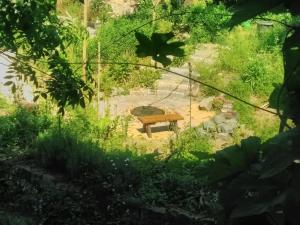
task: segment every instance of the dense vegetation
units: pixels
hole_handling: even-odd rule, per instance
[[[55,1],[4,1],[0,3],[0,47],[3,54],[12,51],[16,56],[9,56],[13,62],[11,68],[15,72],[7,76],[7,85],[16,91],[14,77],[32,81],[37,88],[35,101],[42,95],[38,106],[10,103],[0,95],[0,195],[0,224],[170,224],[246,224],[299,225],[300,195],[299,159],[299,57],[299,5],[290,1],[273,0],[267,1],[214,1],[200,1],[196,4],[185,5],[178,1],[169,1],[156,5],[151,1],[141,1],[133,14],[116,17],[110,16],[110,9],[104,1],[92,0],[89,22],[102,21],[96,36],[89,39],[88,79],[84,80],[80,71],[82,39],[86,32],[80,24],[82,3],[78,1],[67,1],[56,10]],[[128,125],[130,117],[112,117],[108,114],[99,119],[93,107],[85,102],[92,101],[97,72],[97,45],[101,42],[101,56],[102,64],[101,89],[107,98],[115,88],[122,88],[124,93],[134,87],[153,87],[154,81],[161,76],[155,68],[142,68],[137,64],[151,64],[152,60],[165,66],[182,64],[199,44],[211,42],[219,46],[217,59],[211,64],[199,64],[197,68],[201,81],[257,105],[270,101],[268,111],[274,108],[280,118],[269,116],[240,101],[234,101],[234,108],[239,114],[239,121],[242,125],[234,134],[234,144],[216,152],[209,136],[199,134],[196,128],[187,129],[171,140],[166,152],[155,151],[147,154],[141,147],[128,141]],[[273,21],[273,28],[257,34],[256,23],[257,18]],[[216,95],[216,90],[204,86],[202,95]],[[148,23],[153,11],[159,19]],[[72,23],[66,19],[69,15],[73,17]]]

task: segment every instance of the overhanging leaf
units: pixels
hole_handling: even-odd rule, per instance
[[[151,37],[152,38],[149,38],[145,35],[141,33],[137,32],[136,31],[135,36],[139,43],[136,47],[136,53],[138,57],[144,57],[151,56],[153,60],[154,60],[166,66],[170,65],[172,61],[171,60],[168,56],[173,56],[180,57],[184,56],[184,50],[180,48],[185,44],[182,42],[170,42],[171,39],[175,37],[174,33],[173,32],[165,33],[153,33]]]
[[[9,86],[13,84],[13,82],[12,81],[8,81],[4,83],[5,86]]]
[[[277,151],[277,153],[275,154],[269,154],[269,155],[263,165],[263,169],[262,170],[263,172],[261,176],[260,175],[260,179],[263,179],[271,177],[276,175],[284,170],[293,164],[296,156],[295,155],[292,151],[281,149],[281,151]]]
[[[267,196],[269,197],[260,196],[257,198],[253,198],[246,200],[238,205],[233,211],[231,215],[231,218],[238,218],[256,215],[260,215],[266,212],[271,211],[276,206],[284,204],[286,197],[286,193],[281,193],[280,195],[276,196]]]
[[[258,15],[266,12],[274,8],[275,7],[280,5],[286,1],[283,0],[248,0],[250,1],[245,1],[239,4],[237,4],[231,9],[235,12],[231,19],[227,25],[230,27],[232,27],[250,19]]]

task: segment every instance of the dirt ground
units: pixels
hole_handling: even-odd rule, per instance
[[[135,116],[129,124],[128,131],[128,137],[127,144],[136,148],[139,152],[144,153],[158,153],[164,155],[169,153],[170,149],[170,140],[175,138],[176,134],[172,131],[169,131],[168,122],[158,123],[152,126],[152,138],[149,138],[142,128],[142,124]],[[197,126],[213,117],[215,113],[214,112],[204,111],[198,109],[198,104],[193,102],[192,107],[192,126]],[[189,111],[189,107],[184,107],[177,110],[177,114],[178,113],[184,117],[184,120],[177,122],[181,132],[185,128],[189,127],[190,115]]]

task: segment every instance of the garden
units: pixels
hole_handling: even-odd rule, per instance
[[[262,1],[194,1],[106,0],[4,1],[0,5],[0,134],[0,224],[7,225],[104,225],[173,224],[234,225],[260,224],[273,225],[298,225],[300,205],[299,98],[299,25],[300,5],[291,1],[276,0]]]

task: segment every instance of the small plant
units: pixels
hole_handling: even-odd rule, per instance
[[[197,128],[193,128],[191,129],[186,130],[179,134],[178,139],[175,140],[174,145],[175,150],[181,157],[186,158],[195,159],[196,156],[196,158],[201,160],[202,159],[197,157],[202,154],[201,153],[210,153],[212,150],[212,144],[208,136],[206,136],[203,134],[198,132]]]
[[[133,73],[131,77],[132,77],[132,80],[130,82],[132,87],[136,87],[136,86],[148,88],[154,88],[154,82],[160,78],[160,74],[158,71],[150,69],[141,69],[134,72]]]
[[[51,119],[46,115],[42,113],[37,110],[30,111],[27,109],[19,107],[12,114],[5,116],[0,116],[0,147],[4,148],[8,148],[10,146],[17,146],[21,148],[31,147],[36,138],[40,132],[42,132],[47,129],[51,126]]]
[[[253,91],[254,92],[258,93],[261,92],[261,91],[268,81],[267,78],[267,71],[265,66],[262,60],[255,58],[257,59],[251,59],[242,75],[241,74],[241,78],[243,81],[244,82],[250,86]]]
[[[61,172],[68,174],[71,176],[75,176],[85,171],[92,170],[99,167],[101,164],[102,159],[101,155],[103,154],[100,150],[97,145],[90,142],[78,140],[74,135],[63,132],[56,130],[40,134],[35,144],[37,150],[35,154],[38,160],[44,167]]]
[[[212,109],[215,111],[221,111],[222,107],[223,109],[224,99],[220,98],[214,98],[213,102],[212,103]]]

